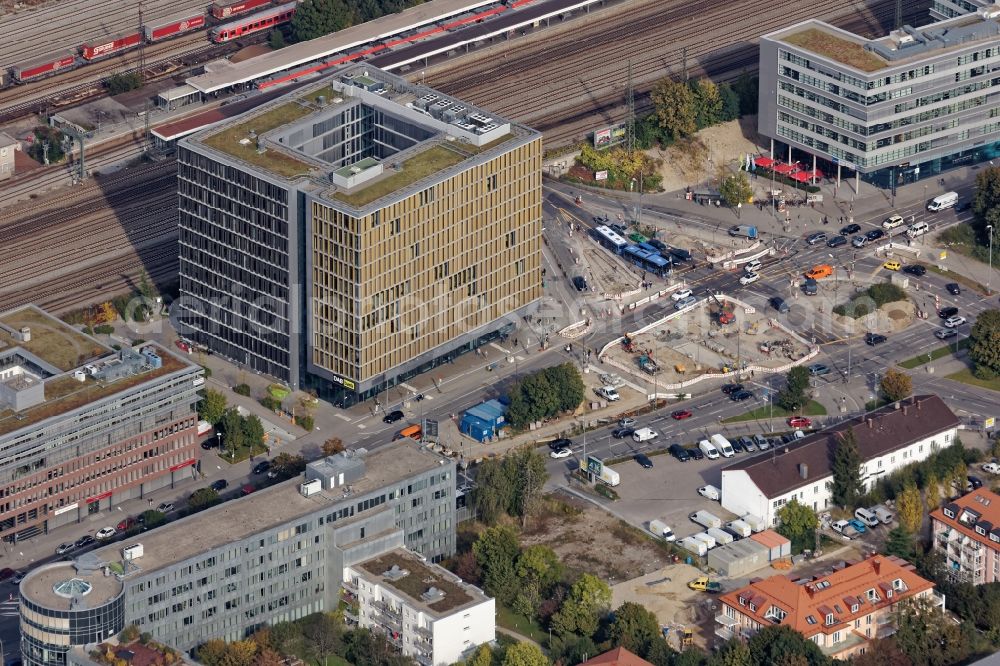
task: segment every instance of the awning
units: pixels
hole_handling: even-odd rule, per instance
[[[798,171],[790,175],[791,178],[799,182],[806,182],[810,180],[812,176],[809,172]]]
[[[778,164],[773,167],[773,171],[780,174],[788,174],[796,170],[798,166],[794,165],[785,164],[781,163],[783,164]]]
[[[756,166],[766,168],[770,167],[775,164],[775,160],[769,157],[763,156],[757,156],[753,161]]]

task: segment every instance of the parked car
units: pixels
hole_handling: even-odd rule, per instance
[[[887,341],[887,337],[885,335],[874,333],[868,333],[865,337],[865,343],[870,346],[875,346],[879,344],[883,343]]]
[[[131,517],[127,517],[118,523],[115,529],[119,532],[123,532],[129,530],[137,525],[137,521]]]
[[[651,459],[644,454],[639,453],[634,456],[635,461],[644,469],[648,469],[653,467],[653,463]]]
[[[396,422],[404,418],[404,413],[400,410],[395,410],[390,412],[383,417],[383,422],[387,424],[391,424]]]
[[[704,459],[704,454],[698,447],[693,447],[686,449],[690,457],[695,460],[700,460]]]
[[[114,527],[108,526],[98,530],[94,536],[98,539],[109,539],[115,535],[116,531]]]
[[[865,234],[866,239],[869,241],[875,241],[884,238],[886,234],[882,229],[873,229]]]
[[[657,249],[660,253],[669,252],[669,248],[666,244],[659,240],[655,239],[647,239],[647,244]]]
[[[812,428],[812,421],[803,416],[788,416],[788,426],[791,428]]]
[[[689,410],[685,409],[683,410],[677,410],[671,413],[671,417],[676,420],[683,420],[691,417],[694,414]]]
[[[843,236],[847,236],[851,235],[856,234],[861,230],[861,226],[858,224],[850,224],[840,229],[839,233]]]
[[[806,237],[806,241],[808,245],[812,246],[818,244],[827,240],[827,234],[824,232],[817,232],[810,234]]]
[[[934,334],[937,338],[941,340],[945,340],[949,339],[958,335],[957,331],[952,328],[937,329]]]
[[[697,303],[697,299],[690,295],[689,297],[676,301],[674,308],[678,311],[691,306]]]
[[[618,401],[620,396],[616,388],[612,386],[602,386],[595,389],[595,393],[599,396],[611,402]]]
[[[858,507],[854,513],[854,518],[870,528],[878,527],[881,523],[877,515],[874,511],[863,507]]]
[[[271,466],[270,460],[262,460],[255,465],[252,469],[252,474],[262,474],[269,470]]]
[[[202,441],[200,445],[203,450],[208,450],[219,447],[219,441],[217,437],[213,436],[206,439]]]
[[[711,500],[715,501],[719,501],[721,496],[719,489],[712,485],[706,485],[698,488],[698,494]]]
[[[677,291],[676,291],[671,294],[671,299],[675,301],[680,301],[690,297],[693,295],[691,289],[682,289]]]
[[[161,513],[165,514],[174,511],[174,506],[172,502],[163,502],[158,505],[156,510]]]
[[[561,459],[569,457],[572,455],[572,450],[568,448],[562,448],[560,449],[551,451],[549,455],[553,459]]]
[[[949,283],[944,286],[948,292],[953,295],[961,295],[961,288],[959,284],[955,283]]]
[[[747,273],[740,277],[739,281],[741,285],[745,286],[760,280],[760,273]]]
[[[741,390],[730,395],[730,399],[735,402],[740,402],[744,401],[753,397],[753,392],[746,390]]]
[[[617,439],[621,439],[630,438],[635,431],[631,428],[617,428],[612,432],[612,436]]]
[[[867,529],[864,523],[858,519],[854,518],[847,521],[850,526],[856,531],[860,534],[865,533]]]
[[[571,448],[573,444],[572,440],[565,438],[558,438],[548,443],[549,448],[554,451],[559,450],[565,448]]]
[[[831,526],[832,529],[837,532],[843,534],[845,530],[851,523],[847,520],[839,520],[832,523]]]
[[[82,548],[91,544],[95,543],[96,540],[94,536],[90,535],[84,535],[75,542],[75,548]]]
[[[1000,474],[1000,465],[994,462],[989,462],[982,465],[982,470],[987,473],[995,475]]]
[[[755,273],[759,271],[762,267],[762,262],[756,259],[749,262],[743,266],[744,272],[749,273]]]
[[[810,296],[817,295],[818,293],[818,281],[812,278],[808,278],[803,281],[802,289],[803,293]]]
[[[912,275],[919,277],[926,275],[926,266],[919,264],[910,264],[903,267],[903,272]]]
[[[755,444],[760,451],[767,451],[770,447],[770,441],[764,436],[760,434],[755,434],[753,438]]]
[[[241,493],[244,497],[256,491],[256,487],[251,484],[245,484],[241,489]]]
[[[789,312],[790,308],[784,299],[780,297],[775,296],[770,299],[769,302],[772,307],[781,314],[785,314]]]
[[[959,315],[953,315],[944,321],[944,326],[953,329],[967,323],[967,320],[963,316]]]
[[[743,448],[747,452],[757,452],[757,447],[753,439],[749,437],[744,436],[739,438],[738,442]]]
[[[632,417],[623,417],[619,419],[619,426],[624,427],[634,427],[637,423],[636,419]]]
[[[820,376],[825,375],[830,373],[830,369],[827,365],[820,363],[816,363],[808,366],[808,370],[811,376]]]
[[[228,481],[224,479],[219,479],[211,483],[210,487],[215,491],[220,492],[228,487]]]
[[[834,248],[842,246],[848,243],[847,237],[839,235],[838,236],[834,236],[828,239],[826,244],[828,248]]]
[[[733,453],[740,453],[745,451],[744,447],[739,439],[732,439],[728,441]]]
[[[669,453],[675,457],[680,462],[687,462],[691,457],[688,450],[678,444],[673,444],[668,448]]]
[[[883,268],[892,271],[899,271],[902,267],[902,263],[897,260],[888,260],[883,264]]]
[[[576,289],[581,292],[585,291],[589,288],[586,279],[582,276],[575,276],[572,278],[572,282]]]
[[[949,306],[939,309],[938,314],[939,318],[943,319],[947,319],[954,316],[958,314],[958,308],[953,306]]]
[[[983,481],[977,477],[970,474],[967,478],[971,490],[975,490],[983,487]]]
[[[0,581],[5,581],[11,578],[16,574],[15,570],[8,568],[0,569]]]
[[[66,542],[68,543],[63,543],[58,546],[55,551],[57,555],[62,555],[71,551],[76,547],[75,543],[71,542]]]
[[[12,584],[18,585],[22,582],[27,575],[28,572],[23,570],[18,570],[14,575],[12,579]]]
[[[737,383],[730,383],[722,385],[721,389],[724,394],[731,394],[740,391],[744,389],[744,385]]]

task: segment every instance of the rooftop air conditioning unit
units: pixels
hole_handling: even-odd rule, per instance
[[[305,497],[309,497],[320,492],[322,489],[322,483],[318,478],[310,481],[300,484],[300,494]]]

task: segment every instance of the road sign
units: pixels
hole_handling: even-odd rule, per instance
[[[590,473],[596,476],[600,476],[603,470],[603,461],[596,457],[592,456],[588,456],[587,461],[587,468]]]
[[[995,417],[989,417],[984,420],[984,428],[986,429],[990,429],[994,427],[995,423]]]

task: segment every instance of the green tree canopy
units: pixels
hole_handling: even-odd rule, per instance
[[[284,478],[290,478],[302,474],[305,470],[307,462],[303,456],[286,452],[281,452],[271,460],[271,469]]]
[[[746,173],[741,171],[733,175],[727,176],[722,182],[720,188],[720,194],[727,204],[731,207],[735,207],[739,204],[745,204],[750,202],[753,192]]]
[[[696,125],[699,129],[715,125],[723,119],[723,100],[719,89],[711,79],[704,78],[690,83],[693,97]],[[746,197],[742,200],[746,202]]]
[[[218,492],[213,488],[201,488],[194,491],[189,497],[187,503],[189,508],[192,512],[196,512],[202,510],[220,502],[221,500]]]
[[[503,659],[502,666],[547,666],[551,663],[547,657],[542,653],[538,645],[534,643],[524,642],[519,642],[507,648]]]
[[[621,646],[640,656],[647,655],[654,641],[663,641],[658,620],[654,614],[643,606],[634,602],[624,602],[614,613],[607,630],[607,637],[613,647]]]
[[[352,25],[354,21],[354,13],[349,4],[344,0],[304,0],[297,9],[291,23],[291,31],[296,41],[306,41],[341,30]]]
[[[551,624],[554,631],[563,635],[574,633],[583,636],[593,636],[597,630],[600,617],[610,604],[611,592],[607,584],[595,576],[585,573],[572,585],[569,592],[560,609],[553,615]]]
[[[861,457],[853,431],[849,428],[836,439],[832,464],[833,477],[832,498],[835,504],[843,508],[854,505],[863,490],[860,474]]]
[[[265,432],[263,425],[259,417],[255,413],[244,418],[243,427],[243,432],[247,445],[256,446],[262,443]]]
[[[779,392],[776,401],[782,408],[791,411],[799,410],[806,402],[806,391],[809,387],[809,373],[807,368],[803,366],[797,366],[790,369],[786,376],[786,386]]]
[[[208,422],[214,426],[220,422],[227,407],[227,400],[224,394],[214,389],[209,388],[204,390],[203,396],[198,405],[199,418]]]
[[[894,402],[902,400],[912,394],[912,380],[909,374],[893,368],[888,368],[880,381],[880,389],[884,398],[890,402]]]
[[[991,379],[1000,373],[1000,309],[989,309],[980,313],[971,329],[969,337],[970,343],[968,351],[969,357],[975,365],[977,376],[986,379]]]
[[[516,427],[525,427],[530,422],[550,417],[567,410],[576,409],[585,397],[585,386],[578,369],[572,363],[564,363],[559,365],[545,368],[525,377],[511,387],[509,393],[510,403],[507,414],[508,420]]]
[[[813,509],[800,503],[795,498],[777,510],[777,516],[779,521],[778,532],[792,541],[793,550],[800,551],[806,548],[811,548],[815,540],[815,531],[818,525],[818,518]]]
[[[479,519],[486,523],[493,523],[503,514],[522,518],[522,526],[533,509],[549,476],[545,466],[545,460],[539,452],[531,447],[525,447],[508,452],[504,457],[485,460],[480,466],[476,491],[476,506]]]
[[[482,571],[482,577],[485,591],[504,603],[510,603],[516,595],[519,582],[515,566],[519,553],[518,537],[513,528],[507,525],[493,525],[482,532],[473,546],[473,552]]]
[[[244,419],[235,408],[226,409],[217,425],[221,431],[224,444],[228,449],[235,450],[245,446],[246,440],[244,428]]]
[[[802,663],[811,666],[826,666],[831,663],[815,643],[807,639],[799,632],[786,625],[765,626],[749,640],[748,646],[751,657],[750,663],[754,666],[759,666]]]
[[[908,483],[900,494],[896,497],[896,516],[901,527],[912,534],[918,533],[922,522],[924,512],[920,492],[913,483]]]
[[[989,247],[989,232],[986,226],[993,225],[993,265],[1000,263],[1000,239],[995,235],[1000,234],[1000,168],[994,167],[987,167],[979,171],[976,178],[976,191],[972,208],[974,215],[971,225],[978,246],[975,250],[975,256],[985,261],[988,257]]]
[[[902,602],[896,615],[897,630],[894,638],[900,650],[917,666],[945,666],[962,661],[968,654],[967,643],[959,627],[952,622],[937,608],[931,606],[928,597],[908,599]]]
[[[669,78],[664,78],[657,83],[651,92],[651,96],[659,125],[664,134],[674,140],[692,135],[697,130],[694,96],[691,89],[686,83],[676,82]]]

